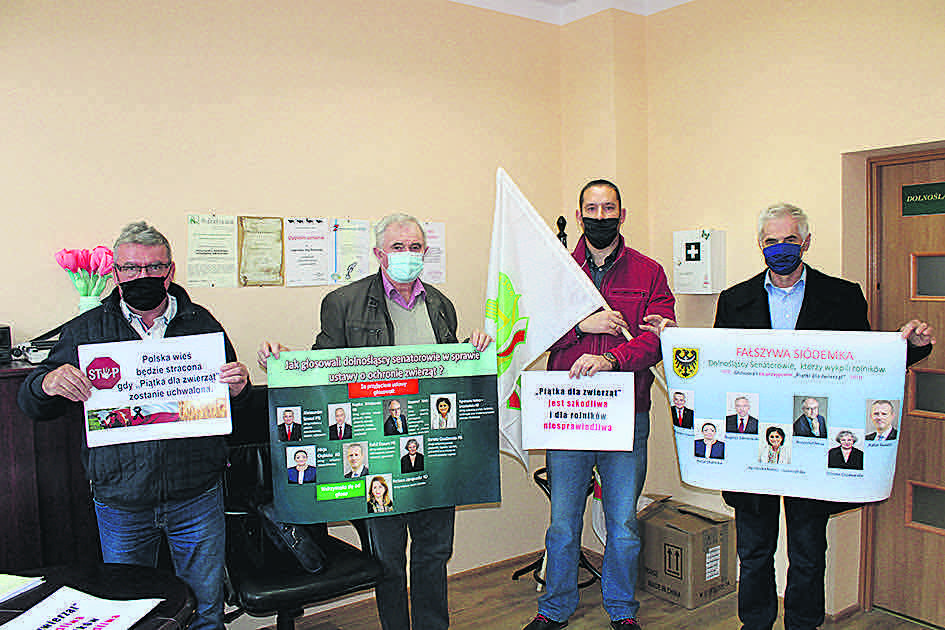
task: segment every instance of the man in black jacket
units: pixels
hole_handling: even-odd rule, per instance
[[[806,214],[800,208],[787,204],[777,204],[766,209],[760,214],[758,242],[768,267],[766,271],[723,292],[718,301],[715,328],[778,328],[783,329],[864,331],[870,329],[865,298],[858,284],[823,274],[800,261],[812,242]],[[740,567],[738,598],[739,616],[746,629],[770,630],[777,616],[778,604],[774,579],[774,554],[777,544],[781,496],[724,491],[723,499],[735,509],[737,545]],[[784,626],[786,630],[812,630],[823,623],[825,614],[824,580],[826,567],[826,529],[829,516],[854,506],[847,504],[784,496],[785,516],[788,535],[788,578],[784,598]],[[902,334],[909,342],[908,362],[912,363],[928,355],[934,342],[931,327],[913,319],[902,328]]]
[[[777,204],[764,209],[759,216],[758,245],[764,256],[767,267],[765,271],[722,292],[718,300],[715,327],[724,328],[865,331],[870,329],[865,298],[858,284],[824,274],[801,262],[811,242],[807,216],[801,209],[789,204]],[[778,613],[778,600],[775,583],[774,558],[779,530],[781,496],[736,492],[723,492],[724,501],[735,509],[737,548],[740,565],[738,609],[744,630],[771,630]],[[823,623],[825,615],[824,581],[826,565],[826,528],[830,515],[858,506],[784,495],[789,567],[784,600],[784,630],[813,630]],[[931,326],[912,319],[901,328],[901,334],[908,342],[907,362],[911,364],[927,356],[935,342]],[[647,330],[657,331],[676,323],[651,316]]]
[[[91,481],[104,562],[156,565],[160,538],[166,535],[177,573],[193,590],[197,599],[197,617],[190,628],[223,629],[224,523],[222,504],[222,474],[226,459],[225,440],[221,435],[109,445],[89,449],[83,444],[83,465]],[[93,386],[78,366],[78,345],[224,332],[221,326],[207,310],[191,302],[186,292],[172,281],[175,269],[168,241],[159,231],[142,221],[126,226],[114,244],[114,270],[117,286],[101,305],[66,323],[50,356],[29,375],[19,391],[18,402],[25,413],[39,420],[59,417],[75,405],[88,400]],[[219,381],[227,385],[235,408],[247,401],[250,391],[248,369],[236,360],[236,353],[224,333],[226,364],[221,367]]]
[[[427,248],[425,232],[417,219],[404,213],[384,217],[377,225],[375,254],[380,266],[380,272],[333,291],[321,303],[320,329],[312,349],[328,349],[458,342],[456,312],[450,300],[435,288],[418,280]],[[384,573],[375,590],[377,607],[383,630],[428,630],[447,630],[449,623],[446,583],[446,565],[452,553],[455,508],[451,506],[376,517],[368,521]],[[257,355],[259,365],[265,369],[267,359],[288,348],[279,343],[263,341]],[[469,340],[481,352],[493,341],[490,336],[475,329]],[[408,530],[411,538],[410,581],[410,604],[408,612],[405,548]]]

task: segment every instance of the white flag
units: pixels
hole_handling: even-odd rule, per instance
[[[527,455],[522,446],[519,391],[520,373],[554,343],[585,317],[606,305],[604,298],[503,169],[499,168],[496,175],[496,197],[486,301],[486,330],[496,339],[499,413],[500,449],[514,456],[527,466]]]

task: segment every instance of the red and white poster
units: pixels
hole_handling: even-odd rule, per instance
[[[93,384],[92,396],[85,402],[86,434],[88,447],[152,440],[230,434],[231,418],[228,385],[219,382],[220,367],[226,363],[223,333],[210,333],[201,335],[83,345],[78,347],[80,368]]]

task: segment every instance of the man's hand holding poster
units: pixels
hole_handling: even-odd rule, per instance
[[[273,465],[274,506],[279,521],[305,523],[345,520],[381,513],[402,513],[440,506],[496,502],[500,500],[497,412],[496,365],[494,345],[481,353],[469,344],[437,344],[429,345],[286,352],[268,360],[271,453]]]
[[[895,467],[904,386],[906,347],[899,333],[666,328],[661,337],[670,408],[682,481],[703,488],[794,496],[836,501],[863,502],[882,500],[889,496]]]
[[[142,340],[82,345],[78,347],[80,368],[93,384],[91,396],[85,403],[87,445],[91,447],[139,441],[230,434],[231,427],[229,386],[219,381],[220,368],[225,362],[224,338],[222,332],[182,337],[171,337],[156,341]]]

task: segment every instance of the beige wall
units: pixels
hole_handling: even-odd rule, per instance
[[[441,288],[456,302],[462,334],[483,323],[482,315],[496,168],[503,165],[537,207],[557,214],[560,203],[561,143],[558,27],[437,0],[221,2],[27,2],[5,2],[0,20],[0,115],[4,133],[0,148],[0,219],[4,225],[0,264],[6,270],[0,320],[13,323],[14,342],[23,341],[73,316],[77,304],[73,288],[52,257],[59,248],[110,244],[125,221],[146,218],[168,234],[182,263],[186,243],[185,212],[206,212],[375,218],[397,209],[448,223],[448,282]],[[502,456],[504,506],[463,510],[458,518],[453,572],[542,548],[548,504],[519,465]],[[265,335],[297,348],[309,346],[318,328],[318,305],[326,289],[249,288],[191,291],[196,301],[209,307],[225,326],[244,362],[254,362],[255,348]],[[183,263],[177,279],[187,279]]]
[[[585,180],[600,176],[616,178],[632,215],[624,233],[633,244],[669,268],[672,230],[707,226],[728,231],[728,284],[747,278],[762,267],[753,239],[756,210],[776,200],[792,201],[810,210],[815,239],[808,260],[828,272],[862,274],[846,251],[862,251],[863,227],[858,208],[842,208],[841,153],[945,139],[945,84],[940,80],[945,43],[938,35],[945,20],[939,0],[810,2],[699,0],[645,18],[612,10],[560,27],[437,0],[234,3],[224,1],[132,3],[114,1],[45,3],[6,1],[0,21],[0,184],[5,240],[0,262],[7,270],[0,319],[13,324],[14,341],[22,341],[59,323],[75,312],[74,291],[51,257],[60,248],[110,243],[122,222],[144,217],[160,226],[183,252],[186,212],[375,217],[396,209],[448,222],[448,294],[455,298],[463,331],[480,324],[496,166],[504,166],[549,223],[564,213],[574,243],[574,195]],[[503,506],[463,510],[458,521],[454,571],[540,548],[548,507],[518,465],[503,456]],[[294,348],[308,345],[318,326],[317,307],[325,289],[194,290],[194,298],[215,312],[248,362],[261,336],[276,337]],[[723,508],[717,494],[680,486],[662,395],[656,391],[647,490],[669,492],[708,507]],[[855,600],[856,555],[846,548],[842,558],[831,555],[832,612]],[[712,325],[714,297],[680,296],[677,312],[684,325]],[[832,544],[858,530],[855,514],[831,526]]]

